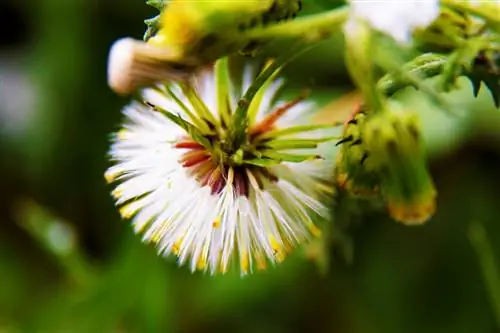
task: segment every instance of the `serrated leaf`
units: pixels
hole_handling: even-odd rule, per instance
[[[471,72],[465,73],[466,77],[469,79],[472,84],[473,88],[474,96],[477,97],[479,93],[481,86],[482,82],[490,92],[495,105],[498,109],[500,106],[500,76],[489,71],[483,68],[477,68]]]

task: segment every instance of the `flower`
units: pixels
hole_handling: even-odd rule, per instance
[[[112,192],[123,218],[130,218],[136,232],[142,234],[144,241],[154,243],[161,255],[176,254],[180,264],[189,263],[192,271],[197,270],[226,273],[232,261],[238,260],[241,275],[252,272],[253,268],[265,269],[268,263],[281,262],[294,247],[314,236],[319,236],[320,230],[313,221],[317,218],[329,218],[329,212],[324,202],[333,168],[331,127],[306,123],[308,117],[304,113],[314,108],[314,103],[304,101],[304,95],[291,102],[275,102],[276,96],[284,81],[276,78],[276,72],[260,86],[254,98],[244,103],[243,95],[253,84],[255,68],[249,65],[245,67],[241,88],[229,77],[227,59],[218,61],[215,68],[198,73],[191,83],[169,83],[142,90],[143,101],[134,101],[123,110],[127,121],[116,134],[110,152],[114,165],[109,168],[105,175],[108,182],[118,184]],[[234,139],[236,110],[247,107],[244,141],[238,144]],[[329,156],[318,156],[324,151],[330,152]]]
[[[409,43],[412,31],[418,28],[424,28],[431,24],[439,15],[440,11],[438,0],[412,0],[402,1],[396,0],[389,1],[355,0],[351,0],[351,8],[353,16],[366,21],[375,29],[391,36],[400,43]]]

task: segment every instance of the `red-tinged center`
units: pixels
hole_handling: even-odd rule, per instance
[[[194,140],[190,137],[185,137],[176,142],[173,147],[184,151],[179,160],[182,166],[187,169],[189,174],[197,180],[202,187],[210,186],[212,194],[220,194],[230,181],[235,193],[242,196],[248,196],[250,188],[255,187],[263,188],[266,182],[274,182],[278,180],[277,176],[268,168],[243,163],[238,165],[230,162],[228,158],[222,158],[206,148]],[[276,121],[283,116],[286,112],[305,98],[304,95],[278,108],[252,127],[248,129],[248,145],[258,149],[265,146],[265,142],[261,136],[276,128]],[[251,152],[244,152],[244,157],[249,159],[256,158]],[[216,137],[210,137],[211,141],[220,140]]]

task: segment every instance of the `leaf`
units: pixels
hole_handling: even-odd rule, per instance
[[[500,51],[488,53],[481,53],[477,56],[475,66],[470,70],[464,70],[464,75],[471,81],[473,88],[474,96],[477,97],[481,87],[482,82],[490,92],[496,107],[500,108],[500,71],[498,67],[500,66]]]
[[[483,68],[477,68],[472,71],[464,74],[472,84],[475,98],[479,93],[481,86],[482,82],[490,92],[495,105],[498,109],[500,106],[500,76],[489,71]]]

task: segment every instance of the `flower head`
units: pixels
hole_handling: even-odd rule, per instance
[[[439,5],[439,1],[433,0],[422,1],[420,0],[409,0],[403,1],[399,0],[385,1],[359,0],[351,0],[351,6],[354,16],[367,21],[373,28],[391,36],[397,41],[401,43],[406,43],[410,40],[412,31],[418,28],[424,28],[431,24],[439,15],[440,11]]]
[[[143,101],[133,102],[124,109],[126,121],[121,130],[116,133],[110,155],[115,164],[107,170],[106,177],[109,182],[118,183],[113,193],[123,218],[131,218],[135,231],[142,234],[145,241],[154,243],[162,255],[174,254],[178,256],[180,264],[189,263],[192,270],[208,270],[213,274],[227,271],[232,261],[238,260],[241,274],[250,273],[253,268],[264,269],[268,263],[280,262],[298,244],[321,232],[312,220],[318,217],[328,217],[328,211],[322,200],[333,166],[332,156],[319,156],[323,149],[329,151],[331,129],[324,126],[308,124],[304,113],[312,108],[315,104],[304,101],[305,95],[291,102],[276,101],[276,94],[283,83],[275,73],[259,85],[255,95],[251,100],[245,100],[247,90],[255,88],[253,67],[247,65],[240,88],[230,77],[226,59],[221,59],[213,69],[198,73],[190,83],[171,83],[142,90]],[[238,133],[243,133],[243,140],[236,140]]]

